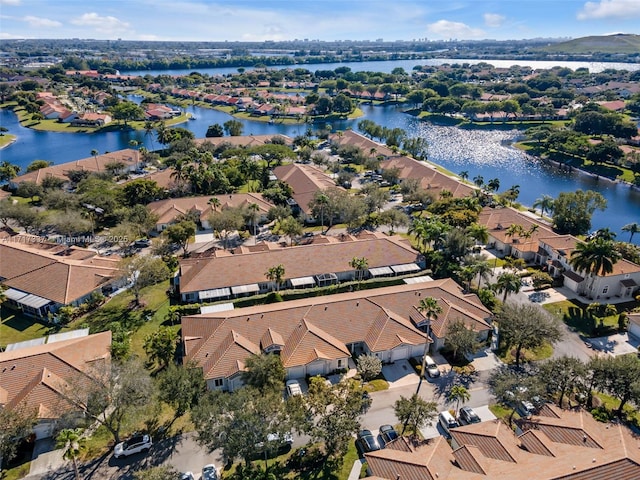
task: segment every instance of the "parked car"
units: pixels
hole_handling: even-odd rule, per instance
[[[532,402],[528,401],[521,401],[518,403],[517,410],[518,413],[521,417],[528,418],[536,412],[536,408]]]
[[[459,420],[461,424],[466,425],[477,423],[480,423],[481,421],[480,417],[477,414],[471,407],[465,406],[460,409],[459,416]]]
[[[192,472],[185,472],[180,475],[180,480],[195,480],[195,478]]]
[[[277,433],[269,433],[267,437],[268,446],[273,450],[277,450],[293,443],[293,437],[291,433],[285,433],[282,437]],[[261,450],[264,448],[264,442],[260,442],[255,445],[256,449]]]
[[[293,380],[288,380],[286,383],[287,395],[290,396],[302,395],[302,390],[300,384],[298,380],[292,379]]]
[[[378,442],[370,430],[361,430],[357,435],[356,446],[362,454],[370,452],[380,450],[381,448]]]
[[[117,458],[126,457],[139,452],[148,452],[153,444],[151,436],[146,434],[136,434],[127,440],[117,444],[114,448],[114,457]]]
[[[431,378],[435,378],[439,377],[441,373],[438,368],[436,363],[435,362],[430,356],[426,356],[423,360],[424,360],[425,370],[426,374]]]
[[[379,433],[385,445],[399,437],[398,434],[394,428],[390,425],[383,425],[379,427]]]
[[[204,466],[202,470],[202,479],[200,480],[219,480],[219,477],[217,468],[213,464],[209,464],[205,466]]]
[[[450,434],[450,429],[454,428],[459,427],[458,423],[449,411],[444,411],[439,413],[439,422],[441,426],[447,434]]]

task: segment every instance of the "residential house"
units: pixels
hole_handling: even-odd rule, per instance
[[[263,243],[257,248],[237,248],[232,251],[216,250],[206,255],[181,260],[179,271],[173,282],[183,302],[213,301],[248,294],[266,293],[279,287],[265,276],[269,268],[282,264],[285,270],[285,277],[282,283],[285,288],[320,286],[362,278],[399,275],[418,272],[424,268],[424,259],[409,243],[400,237],[391,237],[381,234],[372,234],[360,239],[345,235],[343,240],[338,237],[319,236],[320,242],[290,247]],[[368,264],[366,271],[358,272],[350,264],[354,257],[364,257]]]
[[[628,326],[628,333],[640,339],[640,312],[629,313],[628,316],[629,323]]]
[[[369,472],[376,478],[390,480],[511,480],[525,477],[532,480],[599,480],[603,479],[632,480],[640,478],[640,442],[629,428],[619,423],[599,423],[586,411],[561,410],[548,404],[536,416],[518,421],[518,429],[516,434],[500,420],[478,423],[451,429],[451,446],[443,436],[426,441],[412,442],[404,438],[400,438],[386,445],[384,449],[365,454]]]
[[[259,223],[264,223],[267,219],[268,211],[275,206],[258,193],[241,193],[239,194],[229,194],[223,195],[173,198],[152,202],[146,207],[153,213],[159,216],[156,225],[156,230],[160,232],[164,230],[180,216],[193,212],[197,215],[201,229],[210,229],[208,218],[214,212],[230,208],[246,208],[254,204],[258,206],[259,218]],[[214,206],[211,202],[212,198],[218,199],[218,206]]]
[[[94,173],[100,173],[108,171],[108,165],[117,163],[123,165],[122,171],[126,172],[130,172],[139,168],[141,160],[139,150],[131,149],[125,149],[117,151],[69,162],[54,165],[23,174],[12,179],[9,184],[9,189],[16,189],[21,182],[36,182],[39,186],[46,177],[54,177],[62,180],[66,182],[69,180],[67,173],[71,171],[75,171],[79,170]]]
[[[311,202],[314,198],[317,192],[332,188],[343,189],[336,185],[334,180],[320,168],[307,164],[292,163],[275,167],[273,172],[277,179],[287,183],[291,188],[293,192],[290,205],[296,214],[301,212],[306,222],[315,222],[311,206]]]
[[[79,115],[78,118],[72,121],[72,126],[84,126],[97,127],[106,125],[112,122],[112,118],[109,114],[101,113],[87,112]]]
[[[111,331],[107,331],[89,336],[89,329],[67,332],[20,343],[8,345],[5,351],[0,353],[0,409],[12,410],[23,407],[36,412],[38,421],[34,429],[37,440],[49,437],[53,434],[57,421],[64,415],[77,409],[68,400],[67,391],[84,378],[92,376],[94,372],[103,371],[110,366]]]
[[[33,317],[47,319],[49,313],[55,313],[61,306],[68,305],[77,306],[86,301],[93,292],[109,293],[123,284],[122,273],[119,268],[119,258],[111,257],[102,257],[92,250],[43,241],[41,237],[20,234],[16,235],[8,235],[4,231],[0,237],[0,282],[7,288],[4,292],[7,299],[3,306],[18,309],[25,314]]]
[[[375,142],[367,137],[352,130],[346,130],[330,135],[329,139],[332,145],[341,146],[348,145],[357,147],[366,155],[370,155],[374,157],[378,157],[380,156],[384,159],[395,157],[400,155],[389,147],[385,145]]]
[[[272,135],[257,135],[235,136],[214,137],[210,137],[195,139],[194,142],[199,145],[205,143],[209,143],[215,146],[218,146],[222,144],[228,144],[234,147],[243,147],[247,148],[264,145],[271,143],[274,138],[284,141],[285,145],[291,146],[293,142],[291,138],[287,136],[279,134],[274,134]]]
[[[431,297],[456,305],[457,311],[450,310],[438,316],[477,322],[490,314],[476,296],[463,294],[462,289],[451,279],[439,280],[295,300],[279,303],[183,317],[181,330],[186,362],[193,361],[203,369],[204,376],[210,389],[234,390],[242,385],[241,375],[245,368],[246,359],[252,354],[267,353],[280,355],[288,378],[302,378],[308,375],[326,375],[349,366],[351,355],[374,354],[384,362],[392,362],[422,355],[431,339],[416,325],[426,320],[417,308],[422,298]]]

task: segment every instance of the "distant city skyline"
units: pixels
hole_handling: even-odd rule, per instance
[[[391,1],[365,0],[175,0],[0,0],[0,39],[21,38],[60,38],[188,41],[227,41],[342,40],[458,40],[556,38],[623,33],[638,33],[640,22],[640,0],[401,0]]]

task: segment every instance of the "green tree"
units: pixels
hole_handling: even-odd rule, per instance
[[[134,294],[136,305],[140,305],[140,295],[143,288],[159,283],[168,279],[170,275],[170,271],[164,261],[160,258],[148,256],[135,256],[124,258],[121,263],[121,267],[129,279],[130,285],[130,291]]]
[[[447,394],[447,401],[456,404],[456,417],[459,411],[460,403],[464,404],[465,403],[470,400],[471,395],[467,388],[463,385],[457,384],[451,387]]]
[[[404,435],[405,431],[408,427],[412,437],[418,438],[420,429],[432,424],[437,415],[438,407],[435,402],[428,402],[422,398],[415,392],[411,397],[407,398],[401,395],[394,405],[394,413],[399,422],[403,424],[401,435]]]
[[[223,128],[227,135],[232,136],[241,136],[243,131],[244,126],[243,123],[237,120],[229,120],[223,124]]]
[[[640,402],[640,361],[636,355],[621,355],[613,357],[607,357],[604,366],[606,374],[600,380],[602,389],[616,398],[621,402],[616,410],[617,417],[622,417],[625,405],[629,402]]]
[[[640,224],[635,222],[624,225],[622,228],[622,231],[630,233],[629,242],[630,243],[631,243],[635,234],[640,232]]]
[[[564,192],[560,193],[554,203],[552,219],[555,227],[559,233],[576,235],[585,234],[589,232],[591,228],[591,220],[593,213],[597,210],[605,210],[607,205],[607,201],[600,193],[589,190],[587,191],[578,190],[574,192]]]
[[[170,242],[178,245],[183,251],[184,257],[188,256],[188,244],[191,237],[195,235],[196,231],[196,223],[186,220],[169,226],[165,231],[165,233]]]
[[[149,468],[145,470],[136,471],[133,475],[135,480],[164,480],[177,479],[179,474],[173,466],[168,465],[162,465]]]
[[[276,291],[279,291],[280,286],[284,279],[285,275],[285,268],[283,264],[279,264],[269,268],[265,274],[266,278],[271,282],[275,282]]]
[[[356,366],[357,371],[361,378],[363,382],[367,382],[377,377],[381,373],[382,369],[382,362],[377,356],[369,354],[369,355],[363,354],[357,357]]]
[[[368,262],[367,258],[363,257],[353,257],[349,263],[349,266],[355,270],[356,270],[356,279],[359,281],[363,281],[365,272],[368,268]]]
[[[542,382],[546,387],[547,393],[554,397],[558,394],[557,402],[560,407],[563,407],[563,401],[566,395],[569,402],[569,407],[571,407],[571,395],[578,391],[584,380],[586,373],[586,367],[584,363],[577,358],[564,355],[558,358],[552,359],[545,362],[540,366],[538,374]]]
[[[329,201],[329,197],[321,190],[317,190],[309,204],[313,215],[315,217],[320,219],[321,227],[321,233],[324,233],[325,218],[326,218],[328,209]]]
[[[406,226],[410,224],[410,220],[407,214],[399,210],[396,209],[384,210],[380,215],[379,220],[381,225],[388,225],[390,228],[389,234],[394,234],[397,228]]]
[[[35,182],[31,181],[24,181],[19,183],[18,187],[14,195],[24,198],[29,198],[33,204],[36,197],[41,197],[43,193],[42,187]]]
[[[449,325],[445,339],[445,346],[451,349],[454,358],[459,359],[467,355],[475,353],[478,347],[477,333],[470,328],[467,327],[462,319],[456,319]]]
[[[54,162],[43,160],[34,160],[34,161],[30,163],[27,167],[26,172],[30,172],[39,170],[40,169],[48,167],[54,164],[52,163]]]
[[[270,392],[281,393],[284,387],[286,373],[279,355],[263,354],[253,354],[245,360],[245,371],[242,372],[242,379],[245,385],[255,388],[264,394]]]
[[[288,236],[290,241],[290,245],[292,246],[295,238],[303,233],[303,227],[302,223],[292,216],[289,216],[285,218],[277,222],[277,223],[273,229],[274,233]]]
[[[150,361],[158,363],[161,369],[167,366],[173,360],[177,346],[178,338],[177,332],[170,327],[164,326],[160,326],[157,330],[147,335],[144,339],[143,347]]]
[[[348,445],[360,428],[359,418],[362,412],[364,404],[363,394],[364,390],[358,382],[348,380],[329,386],[322,377],[317,376],[311,378],[309,382],[309,391],[307,397],[307,415],[314,420],[308,432],[313,440],[317,442],[323,442],[327,458],[340,465],[348,449]]]
[[[9,181],[18,175],[20,171],[20,166],[14,165],[7,161],[2,161],[0,164],[0,183]]]
[[[188,363],[183,366],[177,366],[171,362],[168,367],[158,375],[158,386],[157,390],[159,400],[171,406],[174,410],[173,422],[193,409],[207,390],[202,368],[193,363]]]
[[[569,260],[570,265],[577,271],[585,272],[591,280],[590,284],[587,288],[592,289],[596,276],[609,274],[613,272],[613,267],[621,257],[616,249],[613,241],[607,240],[601,238],[597,238],[591,241],[578,243]]]
[[[155,200],[162,198],[163,194],[162,189],[158,186],[156,181],[145,179],[137,179],[124,185],[123,190],[127,204],[131,206],[139,204],[146,205]]]
[[[511,408],[511,412],[508,420],[509,426],[512,426],[513,417],[520,401],[531,401],[535,396],[539,396],[543,394],[544,388],[539,378],[532,371],[506,365],[501,366],[492,370],[487,380],[487,384],[491,393],[497,401]]]
[[[545,217],[545,213],[549,213],[553,211],[554,205],[554,198],[549,195],[544,195],[535,200],[532,206],[535,208],[540,209],[541,213],[541,216]]]
[[[510,303],[504,303],[502,310],[495,316],[499,326],[501,344],[507,349],[514,347],[516,367],[520,364],[522,349],[534,349],[546,343],[553,344],[562,338],[562,330],[558,319],[550,315],[539,305]]]
[[[521,286],[521,280],[518,274],[505,271],[499,275],[495,284],[494,283],[494,287],[497,292],[503,292],[503,297],[502,299],[503,303],[506,302],[507,296],[510,293],[519,293]]]
[[[206,133],[205,137],[209,138],[212,137],[223,137],[224,135],[224,130],[222,125],[216,123],[209,126],[206,132]]]
[[[230,235],[241,228],[243,224],[243,218],[241,210],[234,208],[227,208],[220,211],[215,211],[210,214],[208,218],[209,223],[214,232],[223,239],[223,247],[228,249],[228,240]]]
[[[18,441],[28,436],[38,421],[36,409],[28,407],[23,402],[14,408],[0,408],[0,425],[3,425],[0,429],[0,456],[5,463],[11,461],[15,456],[18,444]]]
[[[120,443],[120,432],[127,418],[135,418],[137,414],[147,410],[153,396],[153,385],[147,371],[137,358],[131,358],[123,362],[98,363],[89,370],[69,379],[64,390],[64,395],[67,400],[80,410],[90,419],[104,426],[112,435],[115,443]]]
[[[133,102],[127,101],[123,101],[119,103],[110,109],[114,119],[119,121],[122,120],[124,121],[125,125],[127,125],[128,121],[141,120],[144,116],[144,112],[142,108]]]
[[[56,437],[56,448],[64,450],[63,454],[63,458],[72,462],[74,470],[74,475],[76,480],[80,480],[80,475],[78,467],[78,460],[82,454],[86,449],[86,438],[83,437],[80,430],[76,429],[62,429]]]

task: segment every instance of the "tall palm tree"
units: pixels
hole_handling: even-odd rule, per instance
[[[467,181],[469,177],[469,172],[465,170],[463,171],[462,171],[458,174],[462,181]]]
[[[503,292],[503,296],[502,303],[506,302],[507,296],[510,293],[519,293],[521,286],[521,278],[517,274],[510,272],[504,272],[498,276],[496,284],[494,286],[497,292]]]
[[[320,213],[321,229],[321,233],[324,233],[324,220],[325,210],[329,204],[329,197],[323,193],[319,193],[315,201],[319,209]]]
[[[463,385],[458,384],[452,386],[447,395],[449,402],[456,402],[456,418],[459,411],[460,402],[463,404],[470,400],[471,395],[467,388]]]
[[[484,180],[483,176],[479,175],[478,175],[473,178],[473,180],[474,184],[479,188],[483,188],[484,184]]]
[[[356,277],[358,281],[362,281],[364,277],[364,273],[368,267],[368,262],[367,258],[363,257],[353,257],[349,264],[353,268],[356,270]]]
[[[569,262],[572,268],[578,271],[585,272],[591,280],[589,290],[592,288],[596,276],[612,273],[614,266],[621,257],[619,253],[615,250],[615,245],[612,241],[601,238],[596,238],[593,240],[577,244],[575,249],[572,253]]]
[[[256,228],[260,218],[260,212],[259,214],[260,206],[255,203],[251,203],[248,207],[248,214],[252,228],[253,228],[253,234],[255,237],[256,233]]]
[[[487,183],[487,189],[492,192],[496,192],[499,190],[500,186],[500,180],[497,178],[492,178],[494,179],[490,179]]]
[[[438,304],[437,299],[433,297],[426,297],[421,299],[417,307],[418,311],[422,313],[425,316],[429,323],[438,319],[438,315],[443,311],[442,307]],[[428,338],[425,341],[425,356],[428,350]],[[424,366],[423,371],[424,373]],[[428,329],[427,332],[428,335]]]
[[[474,224],[469,225],[466,229],[467,234],[474,239],[476,243],[485,244],[488,242],[489,236],[489,231],[487,227],[483,225],[476,223],[472,223]]]
[[[549,195],[545,194],[535,200],[533,204],[533,208],[539,208],[541,211],[541,216],[544,217],[546,213],[552,213],[554,206],[554,198]]]
[[[483,278],[486,282],[489,278],[489,274],[492,272],[492,268],[487,260],[482,259],[475,262],[472,266],[474,273],[478,275],[478,291],[481,287],[481,282]]]
[[[629,243],[631,243],[633,238],[635,234],[640,232],[640,224],[633,222],[635,223],[630,223],[623,226],[621,230],[625,232],[629,232],[630,234]]]
[[[265,274],[266,278],[271,282],[275,282],[276,286],[276,291],[279,291],[280,284],[281,284],[284,278],[285,272],[284,264],[280,264],[269,268]]]
[[[472,265],[466,265],[461,267],[461,268],[457,270],[457,274],[462,282],[464,283],[465,287],[465,291],[471,291],[471,282],[475,276],[476,272]]]
[[[64,449],[63,458],[66,460],[71,460],[74,468],[75,479],[80,480],[80,476],[77,461],[86,448],[86,439],[81,436],[80,430],[66,429],[62,429],[56,438],[56,447]]]
[[[221,204],[220,200],[216,197],[211,197],[207,203],[211,206],[214,212],[217,212]]]

